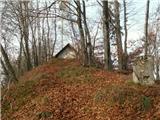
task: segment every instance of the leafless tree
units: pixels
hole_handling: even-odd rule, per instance
[[[104,69],[109,70],[113,69],[112,68],[111,65],[112,67],[111,58],[110,45],[109,30],[109,14],[108,1],[102,1],[103,5],[102,8],[103,6],[103,29],[104,43],[104,62],[105,66],[104,64]]]
[[[145,22],[145,59],[147,59],[147,54],[148,56],[147,52],[148,54],[148,26],[149,12],[149,6],[150,0],[147,0],[146,9]]]

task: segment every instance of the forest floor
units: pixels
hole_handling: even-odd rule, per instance
[[[126,75],[115,71],[111,72],[107,72],[103,70],[96,68],[87,68],[81,67],[77,61],[73,60],[61,60],[55,59],[45,64],[33,69],[33,70],[28,72],[18,80],[21,80],[15,85],[11,85],[9,91],[2,89],[2,97],[5,93],[5,96],[2,102],[1,110],[2,114],[2,120],[67,120],[160,120],[160,85],[158,84],[151,86],[142,86],[132,83],[131,79],[131,75]]]

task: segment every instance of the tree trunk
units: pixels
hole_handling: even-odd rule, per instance
[[[83,12],[84,26],[85,33],[86,37],[86,43],[87,41],[86,45],[87,44],[86,48],[87,47],[88,60],[88,64],[90,67],[93,63],[93,50],[92,52],[93,48],[92,50],[91,38],[87,23],[86,18],[86,12],[85,1],[83,0]]]
[[[1,58],[1,62],[2,68],[4,72],[5,77],[5,79],[6,77],[5,82],[8,83],[10,78],[9,77],[9,71],[7,69],[5,64]]]
[[[49,18],[48,20],[49,14],[49,9],[47,9],[47,16],[46,14],[47,22],[47,29],[48,27],[47,36],[47,49],[48,47],[47,53],[47,55],[48,61],[51,57],[51,43],[50,39],[51,41],[50,36],[50,31]],[[46,2],[46,6],[47,8],[47,4]]]
[[[160,68],[159,70],[160,66],[159,63],[160,65],[160,59],[159,61],[160,57],[159,56],[159,59],[157,60],[156,67],[156,80],[160,80]]]
[[[26,1],[22,1],[20,2],[21,8],[23,10],[23,9],[26,11],[23,11],[22,12],[21,20],[23,28],[23,33],[25,45],[26,54],[27,66],[27,70],[33,69],[32,68],[31,59],[29,49],[29,41],[28,43],[29,39],[29,35],[28,20],[28,2]]]
[[[40,21],[39,14],[37,14],[37,36],[38,34],[37,38],[38,36],[38,49],[37,47],[38,51],[37,55],[38,57],[38,63],[41,64],[42,62],[41,57],[42,59],[42,54],[41,45],[42,47],[41,43],[42,39],[41,38],[40,25]],[[37,13],[39,12],[39,1],[37,0]]]
[[[126,4],[126,0],[123,0],[124,10],[124,31],[125,31],[124,35],[125,33],[124,40],[125,38],[124,43],[124,53],[123,58],[124,56],[123,63],[123,69],[126,70],[127,68],[128,59],[127,46],[127,39],[128,35],[127,24],[127,15]]]
[[[7,69],[12,77],[14,81],[18,81],[17,77],[16,76],[15,72],[9,60],[8,56],[5,51],[2,45],[1,46],[1,52],[4,59],[5,63],[7,67]]]
[[[147,59],[148,53],[148,26],[149,12],[149,6],[150,0],[147,0],[146,12],[145,21],[145,59]]]
[[[21,35],[20,44],[20,49],[18,59],[18,75],[22,75],[23,72],[22,71],[21,64],[22,58],[22,54],[23,50],[22,52],[23,48],[23,44],[22,46],[23,42],[22,44],[23,40],[23,35],[21,33],[20,37]]]
[[[32,37],[32,57],[34,62],[34,66],[38,66],[38,61],[37,48],[36,43],[37,43],[35,35],[36,33],[36,24],[34,29],[33,27],[34,25],[32,23],[29,17],[28,16],[28,20],[30,25]]]
[[[43,58],[42,63],[45,62],[47,62],[47,50],[46,45],[47,45],[46,41],[45,32],[45,26],[44,28],[45,22],[45,18],[43,18],[42,21],[42,37],[41,35],[42,39],[41,37],[42,42],[42,46],[43,50],[40,52],[42,52],[42,56],[40,56],[44,58],[44,60]]]
[[[55,46],[57,41],[57,20],[56,16],[55,16],[54,23],[54,40],[52,48],[52,57],[53,55],[55,50]],[[57,13],[56,8],[55,9],[55,14]]]
[[[102,1],[103,5],[103,29],[104,43],[104,69],[107,70],[111,70],[112,68],[111,58],[110,47],[109,31],[109,14],[108,1]]]
[[[123,68],[123,51],[121,38],[121,34],[120,19],[120,13],[119,8],[120,10],[119,3],[117,0],[115,0],[115,25],[116,39],[117,49],[118,59],[119,69],[122,70]]]
[[[82,17],[81,12],[82,12],[81,8],[80,1],[75,1],[76,5],[77,3],[77,8],[78,20],[77,18],[78,25],[80,36],[81,45],[82,55],[82,61],[84,66],[87,66],[88,57],[87,53],[86,42],[87,44],[84,34],[84,32],[82,24]]]

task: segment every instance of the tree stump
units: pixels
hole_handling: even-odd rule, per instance
[[[144,57],[139,57],[134,61],[133,68],[133,81],[134,83],[138,83],[142,85],[153,85],[155,82],[154,73],[153,75],[154,69],[154,62],[152,57],[148,57],[147,59],[144,59]]]

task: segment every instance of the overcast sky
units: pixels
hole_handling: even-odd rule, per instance
[[[129,4],[128,8],[128,12],[132,11],[130,15],[129,16],[128,24],[130,24],[129,28],[130,26],[131,28],[129,29],[129,33],[128,38],[131,39],[137,39],[142,36],[144,27],[145,12],[146,2],[148,0],[125,0],[130,3]],[[93,4],[95,1],[96,6],[91,6],[87,8],[87,16],[88,16],[92,19],[96,20],[97,22],[97,17],[98,19],[101,15],[101,9],[99,5],[98,3],[97,5],[97,0],[85,0],[89,2],[88,3],[92,2]],[[160,2],[159,0],[150,0],[150,19],[152,19],[153,14],[155,11],[157,7]],[[38,0],[43,4],[46,1],[44,0]],[[118,0],[122,3],[124,1],[122,0]],[[112,1],[114,0],[110,0],[108,1]],[[123,15],[120,16],[123,17]],[[4,0],[0,0],[2,1]],[[47,0],[49,1],[51,0]],[[122,5],[121,7],[123,7]],[[123,26],[123,23],[122,24]]]
[[[127,12],[129,13],[128,18],[129,29],[128,34],[128,40],[137,40],[143,36],[144,34],[144,22],[145,18],[146,4],[147,0],[125,0],[127,1],[129,5],[127,7]],[[95,22],[100,22],[101,17],[102,15],[102,11],[101,7],[97,2],[97,0],[85,0],[89,2],[86,2],[87,6],[90,4],[89,7],[87,7],[87,16],[91,22],[90,21],[88,25],[90,26],[92,34],[94,34],[94,30],[95,32],[97,28],[97,23]],[[159,3],[160,3],[159,0],[150,0],[150,20],[153,19],[153,14],[155,11]],[[123,0],[119,0],[121,4],[121,23],[123,29]],[[44,4],[46,0],[39,0],[41,4]],[[99,33],[99,36],[102,37],[102,29]],[[68,43],[68,40],[66,40],[65,42],[64,40],[64,45]],[[48,2],[50,1],[50,3],[54,1],[51,0],[48,0]],[[114,0],[110,0],[108,1],[112,1]],[[68,28],[67,26],[66,30]],[[1,3],[0,5],[1,7]],[[123,36],[122,37],[123,39]],[[59,49],[59,46],[58,47]]]
[[[129,4],[127,9],[128,11],[129,12],[130,12],[128,20],[128,24],[130,24],[129,26],[130,30],[129,28],[129,33],[128,38],[131,39],[137,39],[141,37],[143,33],[145,16],[146,6],[146,4],[147,0],[126,0],[128,3]],[[154,18],[153,17],[153,15],[157,7],[160,2],[159,0],[150,0],[150,19]],[[94,10],[93,7],[90,7],[90,10],[89,8],[87,14],[92,17],[96,19],[95,15],[96,16],[98,17],[101,13],[97,11],[99,11],[99,7],[94,7]],[[89,1],[96,2],[96,0],[87,0]],[[118,0],[122,3],[123,3],[123,0]],[[123,8],[123,4],[121,4],[122,10]],[[123,14],[121,14],[121,17],[123,17]],[[112,1],[114,0],[110,0],[108,1]],[[123,26],[123,22],[122,20],[122,24]]]
[[[131,40],[136,40],[140,38],[144,35],[144,22],[145,18],[146,4],[147,0],[126,0],[129,4],[127,8],[127,12],[130,13],[128,19],[129,28],[128,35],[128,39]],[[89,1],[85,3],[88,4],[89,4],[92,6],[87,7],[87,15],[88,17],[91,21],[91,32],[92,32],[97,29],[96,28],[97,26],[95,22],[100,22],[100,19],[102,15],[101,9],[102,10],[100,6],[97,2],[97,0],[87,0],[85,1]],[[155,11],[157,7],[160,2],[159,0],[150,0],[150,20],[153,19],[153,14]],[[122,4],[121,5],[121,23],[123,29],[123,4]],[[42,3],[41,4],[45,3],[46,0],[38,0]],[[123,0],[119,0],[121,4],[122,3],[123,3]],[[53,1],[51,0],[47,0],[51,2]],[[112,1],[114,0],[110,0],[108,1]],[[93,3],[94,5],[93,7],[92,5]],[[103,34],[101,33],[100,33],[101,35]],[[2,1],[4,0],[0,0]],[[1,3],[0,5],[1,7]],[[66,42],[68,42],[67,40]]]

